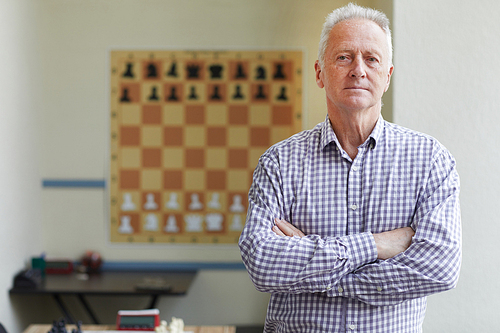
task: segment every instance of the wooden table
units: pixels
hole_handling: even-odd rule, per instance
[[[235,333],[237,329],[233,326],[185,326],[184,330],[185,332],[204,333]],[[38,324],[31,324],[27,329],[22,332],[25,333],[47,333],[52,327],[52,325]],[[116,325],[83,325],[82,327],[83,331],[112,331],[116,329]],[[76,326],[72,325],[65,325],[69,333]],[[126,331],[120,331],[123,332],[128,332]]]

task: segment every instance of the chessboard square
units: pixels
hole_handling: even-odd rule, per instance
[[[256,62],[251,64],[250,68],[251,72],[251,76],[250,79],[256,81],[265,81],[270,79],[271,75],[271,64],[267,62]]]
[[[249,175],[248,170],[229,170],[227,173],[227,185],[226,189],[229,191],[248,191],[248,190],[250,186]]]
[[[140,223],[140,218],[139,214],[135,213],[124,212],[119,215],[119,219],[120,221],[118,229],[118,233],[127,234],[137,234],[141,232]]]
[[[189,80],[204,80],[205,76],[205,70],[204,72],[205,64],[203,61],[189,60],[191,61],[186,61],[185,67],[186,79]]]
[[[222,170],[208,170],[207,172],[206,187],[207,190],[224,190],[226,187],[226,171]]]
[[[210,104],[206,106],[206,125],[213,126],[223,126],[227,125],[227,116],[228,112],[227,110],[227,106],[218,104]]]
[[[205,107],[202,105],[187,105],[185,111],[185,123],[189,125],[198,124],[196,125],[204,124],[205,122]]]
[[[152,146],[157,147],[162,146],[162,127],[160,126],[145,126],[142,128],[141,137],[141,142],[143,146]]]
[[[250,129],[250,142],[251,146],[256,146],[269,147],[270,145],[270,129],[267,127],[254,127]]]
[[[123,146],[135,146],[140,145],[140,136],[141,132],[139,127],[133,126],[125,126],[120,129],[120,145]]]
[[[180,83],[167,83],[163,86],[164,90],[164,94],[165,98],[164,100],[169,103],[178,103],[183,101],[184,97],[184,85]]]
[[[151,170],[142,170],[141,173],[141,181],[142,189],[147,191],[150,190],[161,190],[162,188],[162,174],[161,170],[158,170],[155,169]]]
[[[247,125],[249,116],[248,113],[248,106],[244,105],[231,105],[229,108],[229,124],[232,125]]]
[[[287,126],[273,126],[271,129],[271,141],[270,143],[271,145],[278,142],[283,140],[289,137],[293,134],[292,129],[291,127]]]
[[[152,103],[159,102],[163,100],[163,92],[160,85],[157,83],[144,83],[142,86],[142,102],[145,103]]]
[[[160,148],[144,148],[142,152],[142,166],[147,168],[150,167],[161,167],[162,163],[162,152]]]
[[[140,172],[137,170],[121,170],[120,173],[120,188],[123,189],[139,189],[140,185],[140,177],[141,179]]]
[[[286,83],[279,83],[277,84],[273,84],[272,87],[272,94],[273,102],[281,104],[288,103],[292,102],[292,94],[291,85]]]
[[[163,107],[163,123],[167,125],[183,125],[184,123],[184,109],[182,105],[179,105],[169,104]]]
[[[255,84],[252,84],[250,88],[250,97],[252,102],[257,103],[268,102],[270,101],[271,89],[269,84],[259,83]]]
[[[123,147],[125,148],[121,148],[120,152],[121,162],[121,168],[129,169],[136,168],[140,168],[141,166],[141,150],[138,148],[129,148]]]
[[[198,126],[189,126],[184,129],[184,138],[185,146],[188,147],[202,147],[205,145],[206,135],[206,130],[204,127]]]
[[[227,76],[227,69],[223,63],[219,61],[215,61],[213,62],[207,63],[207,67],[209,79],[211,80],[218,81],[225,80]]]
[[[250,148],[249,151],[249,160],[248,167],[252,169],[253,171],[258,164],[258,162],[263,153],[266,151],[266,148]]]
[[[119,102],[123,104],[128,103],[139,103],[141,100],[141,85],[138,83],[121,83],[120,87],[120,91]]]
[[[140,79],[141,70],[140,65],[132,61],[120,61],[120,66],[119,64],[120,69],[119,72],[121,81],[122,80],[129,80]]]
[[[293,110],[292,106],[288,105],[274,105],[272,108],[272,125],[275,126],[283,125],[290,126],[293,124]]]
[[[183,207],[184,203],[183,197],[180,192],[176,191],[170,191],[168,192],[164,192],[163,194],[164,202],[163,207],[167,209],[165,210],[172,211],[179,211]]]
[[[147,124],[161,124],[162,120],[162,115],[161,106],[159,105],[143,105],[142,110],[142,123]]]
[[[208,101],[213,102],[225,102],[227,98],[227,96],[226,85],[222,84],[214,83],[216,84],[209,84],[207,94],[208,92],[207,99]]]
[[[250,106],[249,115],[249,121],[250,125],[257,126],[270,126],[271,124],[271,113],[270,106],[266,105],[252,105]]]
[[[190,191],[199,191],[204,190],[205,178],[205,172],[202,170],[185,170],[184,173],[184,185],[185,183],[184,189]]]
[[[228,129],[228,139],[227,137],[229,147],[246,147],[250,144],[249,137],[249,130],[247,127],[243,126],[233,126],[229,128]]]
[[[126,125],[140,125],[141,123],[141,114],[140,105],[136,104],[131,104],[133,105],[122,105],[120,114],[121,116],[121,124]]]
[[[273,64],[272,80],[286,81],[291,81],[293,78],[293,63],[290,61],[278,61]]]
[[[168,60],[163,63],[164,73],[164,79],[168,80],[169,81],[176,81],[180,80],[184,78],[185,72],[181,69],[185,67],[184,66],[182,62],[177,60]]]
[[[230,83],[228,86],[229,91],[228,92],[228,99],[233,103],[239,104],[244,103],[248,103],[250,99],[250,89],[248,84],[238,82],[236,83]]]
[[[165,168],[183,168],[184,166],[184,150],[181,148],[166,148],[164,149],[163,150],[163,162],[162,166]]]
[[[153,191],[142,192],[142,196],[141,200],[142,204],[141,208],[147,211],[157,211],[161,209],[161,205],[162,201],[161,192]]]
[[[162,76],[163,69],[162,68],[162,61],[160,60],[155,61],[153,60],[146,60],[148,61],[143,61],[142,65],[143,73],[143,79],[146,80],[157,80],[161,78]]]
[[[135,211],[140,210],[141,196],[141,192],[137,191],[127,191],[129,190],[122,192],[121,195],[119,202],[121,212],[122,211]]]
[[[205,161],[206,168],[219,169],[225,169],[227,166],[227,150],[222,148],[210,148],[206,149],[206,163]]]
[[[229,149],[229,168],[247,168],[248,164],[248,154],[247,149]]]
[[[205,198],[204,193],[196,192],[186,192],[184,195],[184,199],[185,205],[184,209],[187,211],[197,211],[201,210],[205,208]]]
[[[168,214],[164,214],[163,217],[162,230],[164,233],[172,235],[177,234],[183,234],[184,232],[183,214],[174,214],[170,213]]]
[[[163,174],[163,185],[165,189],[172,190],[179,190],[183,189],[183,172],[180,170],[165,170]]]
[[[222,191],[211,191],[207,192],[207,199],[206,197],[207,205],[207,210],[210,211],[225,211],[227,206],[226,201],[227,201],[226,197],[226,193]]]
[[[205,103],[206,101],[206,94],[207,96],[205,84],[201,84],[191,83],[186,86],[186,90],[184,91],[185,95],[185,102],[190,103]]]
[[[205,165],[205,151],[202,149],[194,149],[190,148],[185,150],[185,166],[188,168],[203,168]]]
[[[249,65],[248,61],[230,61],[229,64],[229,79],[232,80],[244,80],[248,79],[250,73],[249,72]]]
[[[182,146],[184,142],[184,132],[183,128],[179,127],[165,127],[163,130],[163,142],[165,146]]]
[[[207,146],[211,147],[218,146],[224,146],[226,145],[227,137],[227,129],[224,127],[211,127],[207,128]]]

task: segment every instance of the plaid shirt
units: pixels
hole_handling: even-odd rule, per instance
[[[260,158],[249,194],[249,206],[246,224],[239,241],[242,258],[254,284],[259,291],[272,293],[265,322],[265,332],[421,332],[426,306],[426,296],[453,288],[457,284],[461,260],[461,229],[459,199],[459,180],[453,156],[433,138],[384,121],[381,117],[365,143],[358,147],[358,154],[354,160],[342,149],[328,120],[273,146]],[[376,246],[372,234],[410,226],[416,231],[411,245],[406,251],[388,260],[378,260]],[[306,237],[279,237],[272,232],[275,217],[285,219],[304,232]]]

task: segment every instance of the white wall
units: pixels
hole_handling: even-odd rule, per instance
[[[500,201],[500,177],[497,169],[500,159],[496,153],[500,135],[499,127],[500,117],[500,68],[498,64],[500,51],[500,2],[493,0],[469,1],[439,0],[423,0],[417,1],[395,0],[394,9],[395,53],[395,70],[393,80],[395,122],[432,135],[441,141],[456,157],[462,185],[461,196],[463,231],[463,261],[461,277],[456,290],[430,297],[424,328],[425,333],[440,332],[499,332],[500,286],[498,279],[500,272],[498,242],[500,227],[497,209]]]
[[[27,260],[33,255],[40,254],[42,248],[40,236],[41,224],[40,193],[40,179],[38,173],[38,156],[37,141],[39,137],[37,128],[38,112],[35,87],[36,82],[32,80],[36,75],[36,42],[33,36],[35,28],[33,11],[29,7],[28,1],[21,0],[15,1],[0,0],[0,172],[0,251],[1,255],[0,284],[0,320],[10,333],[23,331],[20,322],[21,314],[15,312],[8,295],[14,274],[23,268]]]

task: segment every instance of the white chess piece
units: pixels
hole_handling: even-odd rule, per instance
[[[178,210],[179,208],[178,198],[178,194],[174,192],[173,191],[170,195],[169,200],[165,205],[166,207],[167,208],[175,210]]]
[[[222,214],[216,213],[211,213],[206,215],[207,229],[209,231],[220,231],[222,230],[222,226],[223,218]]]
[[[242,199],[241,195],[234,195],[233,198],[233,202],[231,206],[230,207],[230,211],[235,213],[239,213],[244,212],[245,209],[243,205],[242,204]]]
[[[145,230],[152,231],[157,231],[158,229],[158,219],[156,215],[154,214],[148,214],[146,217],[146,222],[144,228]]]
[[[164,231],[172,233],[177,233],[179,232],[179,228],[177,225],[177,221],[174,215],[169,215],[169,218],[168,216],[167,221]]]
[[[118,232],[122,234],[132,234],[134,231],[131,225],[131,217],[126,215],[125,215],[120,218],[120,225],[118,229]]]
[[[236,231],[240,231],[243,229],[243,225],[241,215],[237,214],[233,216],[232,223],[230,227],[231,230]]]
[[[194,192],[191,196],[191,202],[189,205],[189,210],[200,210],[203,208],[203,204],[199,201],[199,195],[195,193]]]
[[[121,206],[121,210],[124,211],[131,211],[136,209],[135,205],[132,200],[132,195],[129,193],[124,193],[123,196],[123,202]]]
[[[158,208],[158,204],[155,202],[155,198],[154,194],[150,193],[149,192],[146,196],[146,202],[144,205],[144,209],[147,210],[155,210]]]
[[[203,219],[204,218],[200,215],[196,214],[190,214],[186,216],[185,217],[186,227],[186,231],[189,232],[199,232],[203,231],[202,225]]]
[[[220,209],[221,207],[221,205],[219,201],[220,199],[219,193],[213,193],[211,197],[211,199],[209,203],[207,204],[209,208],[216,209]]]

